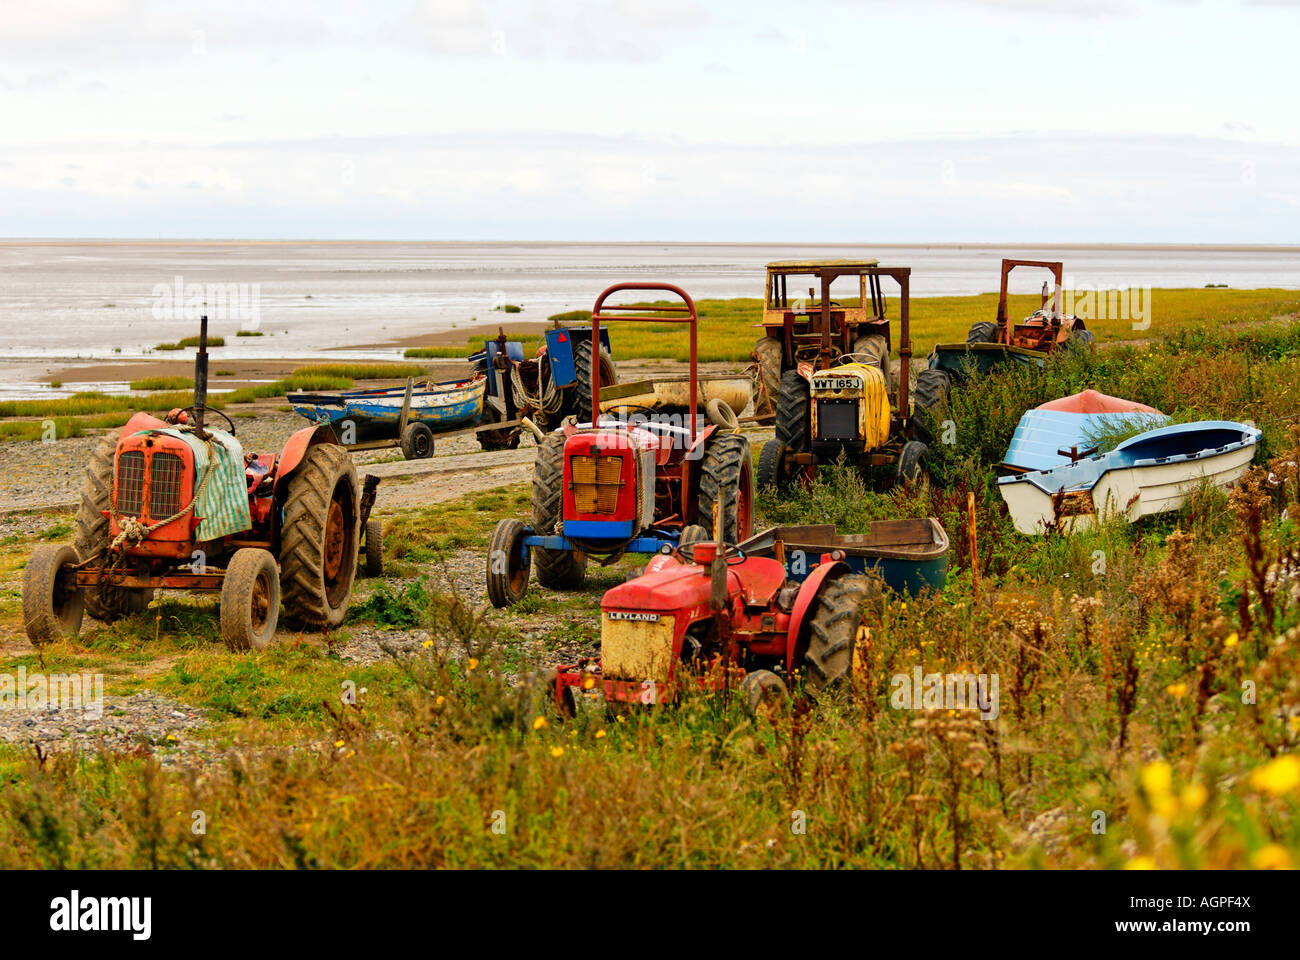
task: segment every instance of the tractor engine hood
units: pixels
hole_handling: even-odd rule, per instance
[[[604,613],[619,612],[676,613],[701,608],[710,610],[711,583],[709,566],[685,563],[669,555],[660,555],[653,558],[642,575],[608,590],[601,601]],[[746,606],[763,606],[771,603],[787,579],[783,565],[770,558],[751,557],[728,566],[727,593],[729,597],[741,596]]]

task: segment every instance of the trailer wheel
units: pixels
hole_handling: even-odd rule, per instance
[[[786,459],[789,451],[785,444],[778,440],[774,439],[765,443],[760,451],[757,474],[757,482],[759,490],[771,490],[780,491],[786,489],[793,479],[794,473],[787,464]]]
[[[537,450],[532,485],[532,511],[533,529],[537,534],[545,536],[553,535],[557,526],[563,519],[563,457],[565,437],[561,431],[545,435]],[[533,550],[539,584],[550,589],[579,589],[584,582],[587,559],[585,554],[572,551],[546,549],[538,547]]]
[[[990,343],[997,343],[998,323],[990,321],[981,321],[973,324],[969,329],[967,339],[967,344]]]
[[[569,409],[569,413],[576,415],[579,422],[586,422],[592,413],[592,344],[589,339],[577,344],[574,349],[575,381],[572,388],[572,402]],[[618,380],[615,364],[610,351],[602,346],[599,352],[599,382],[602,387],[617,384]]]
[[[74,543],[79,559],[86,560],[106,549],[110,541],[110,524],[107,514],[111,507],[118,435],[114,433],[104,437],[95,445],[84,475],[80,493],[80,502],[76,515],[77,532]],[[146,588],[109,588],[83,591],[85,612],[104,623],[110,623],[124,616],[144,610],[153,598],[154,590]]]
[[[808,447],[811,402],[809,382],[793,368],[782,374],[777,402],[775,437],[791,451],[802,452]]]
[[[774,673],[768,670],[756,670],[747,674],[740,685],[739,692],[746,713],[753,718],[771,718],[780,712],[789,701],[789,693],[785,683]]]
[[[749,537],[752,531],[753,491],[752,458],[748,441],[743,435],[713,433],[706,443],[704,456],[700,470],[698,493],[698,516],[706,531],[712,527],[714,503],[718,505],[722,526],[722,535],[724,543],[735,544]]]
[[[756,365],[755,372],[755,415],[759,417],[774,416],[781,382],[784,347],[781,339],[768,336],[758,341],[752,355]]]
[[[851,673],[854,649],[864,617],[866,605],[882,593],[879,581],[860,575],[845,575],[823,584],[811,610],[808,631],[808,642],[802,660],[807,669],[806,686],[810,693],[817,695],[839,683]]]
[[[492,605],[497,608],[509,607],[521,601],[527,593],[531,567],[527,550],[522,544],[526,534],[526,525],[515,519],[503,519],[497,523],[490,538],[487,561],[487,592]]]
[[[906,443],[903,447],[897,462],[896,482],[903,484],[917,483],[928,468],[929,448],[924,442],[914,440]]]
[[[280,577],[274,557],[269,551],[258,548],[241,548],[235,552],[227,566],[222,584],[220,604],[220,627],[223,641],[232,652],[264,649],[272,639],[277,626],[280,602]]]
[[[330,443],[312,445],[289,481],[280,540],[281,581],[286,612],[291,618],[310,626],[328,629],[341,624],[348,608],[357,569],[360,530],[358,481],[352,459],[344,447]]]
[[[877,333],[867,333],[857,338],[853,344],[853,353],[862,355],[871,358],[869,362],[878,366],[884,376],[887,386],[890,381],[890,361],[888,345],[886,337]]]
[[[76,586],[74,573],[71,567],[79,562],[77,551],[72,546],[64,544],[40,544],[34,550],[25,567],[22,594],[22,605],[25,628],[30,641],[36,646],[62,639],[76,637],[82,623],[84,608],[84,592]]]
[[[383,566],[382,521],[377,518],[372,518],[367,521],[365,528],[365,573],[372,578],[382,576]]]
[[[514,449],[518,447],[520,442],[520,430],[516,427],[477,432],[477,437],[482,449],[487,450],[499,450]],[[489,423],[505,422],[505,415],[485,399],[483,411],[483,423]]]
[[[433,456],[435,444],[432,431],[425,423],[415,422],[407,425],[398,441],[405,460],[425,459]]]

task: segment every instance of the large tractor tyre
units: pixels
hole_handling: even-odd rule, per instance
[[[435,447],[433,432],[426,424],[420,422],[408,423],[399,440],[400,448],[406,460],[426,459],[433,456]]]
[[[835,686],[850,675],[854,660],[854,650],[869,602],[880,598],[881,588],[878,581],[862,575],[844,575],[824,584],[814,602],[808,627],[808,641],[803,660],[806,670],[806,688],[815,696]]]
[[[545,435],[537,450],[532,485],[532,516],[534,532],[542,536],[555,535],[557,525],[563,520],[564,467],[563,460],[565,437],[561,431]],[[533,549],[533,559],[536,566],[538,582],[549,589],[576,589],[581,587],[585,579],[586,555],[570,551],[544,549],[539,547]]]
[[[809,442],[811,400],[809,382],[796,371],[792,369],[785,372],[782,376],[777,401],[775,437],[791,451],[802,452],[808,448]]]
[[[920,371],[913,392],[913,416],[916,420],[917,427],[927,440],[932,438],[929,431],[933,421],[937,423],[940,410],[945,407],[951,392],[951,378],[947,371],[931,368]],[[924,412],[928,417],[920,416]]]
[[[522,545],[526,534],[525,525],[516,519],[503,519],[496,524],[489,541],[486,583],[489,600],[496,609],[510,607],[524,599],[527,592],[530,574],[530,566],[527,548]]]
[[[382,521],[377,518],[369,518],[365,525],[365,574],[371,578],[381,576],[383,572],[383,556]]]
[[[764,337],[758,341],[752,355],[756,365],[755,378],[755,415],[759,417],[775,416],[777,398],[780,390],[784,352],[782,340],[774,337]]]
[[[908,485],[919,482],[922,477],[928,475],[929,448],[924,442],[915,440],[905,443],[897,462],[896,482],[901,484]]]
[[[76,515],[75,549],[80,559],[88,559],[107,548],[111,540],[110,524],[106,512],[111,510],[117,434],[113,433],[104,437],[96,444],[85,472],[80,493],[80,502]],[[153,598],[154,590],[146,588],[113,588],[83,591],[85,612],[104,623],[110,623],[124,616],[144,610]]]
[[[884,376],[886,385],[890,384],[890,360],[887,340],[883,335],[876,333],[869,333],[855,338],[852,351],[856,358],[869,365],[873,363],[878,366]]]
[[[35,548],[25,568],[22,592],[22,609],[26,633],[33,644],[38,646],[61,639],[76,637],[83,618],[84,591],[77,587],[72,566],[78,563],[78,554],[74,547],[64,544],[40,544]]]
[[[269,551],[258,548],[242,548],[237,550],[226,567],[220,598],[220,628],[223,641],[233,653],[264,649],[270,642],[277,627],[280,602],[280,579],[275,559]]]
[[[592,411],[592,344],[590,339],[577,344],[574,350],[575,381],[570,392],[570,403],[568,413],[575,415],[579,422],[586,422],[590,419]],[[611,353],[602,346],[599,352],[599,382],[602,387],[618,383],[616,368]]]
[[[721,520],[723,542],[730,544],[737,544],[752,534],[753,500],[754,493],[752,459],[748,440],[739,434],[713,434],[707,441],[703,460],[701,464],[698,495],[698,516],[700,524],[708,531],[713,530],[713,510],[716,503]]]
[[[346,448],[335,444],[312,445],[289,480],[280,539],[281,584],[285,609],[291,619],[313,627],[328,629],[341,625],[348,608],[357,570],[360,538],[359,491],[355,466]]]
[[[1093,333],[1083,328],[1074,328],[1071,333],[1068,342],[1069,347],[1080,352],[1088,352],[1094,349],[1095,345],[1095,337]]]
[[[477,437],[482,449],[491,451],[513,449],[519,447],[520,437],[520,430],[516,427],[493,430],[485,430],[477,432]],[[485,398],[483,408],[482,425],[504,422],[504,414],[500,411]]]
[[[775,439],[765,442],[760,451],[757,473],[757,489],[782,491],[790,485],[794,473],[786,461],[788,449],[781,441]]]
[[[967,344],[993,343],[997,342],[998,323],[989,321],[981,321],[974,324],[968,329]]]
[[[754,719],[765,719],[774,720],[790,702],[789,692],[783,680],[770,670],[755,670],[746,674],[739,687],[740,700],[747,714]]]

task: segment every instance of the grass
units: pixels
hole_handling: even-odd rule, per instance
[[[130,390],[137,391],[174,391],[192,388],[194,382],[191,378],[180,376],[159,376],[130,380]]]
[[[236,337],[260,337],[264,335],[263,331],[257,330],[246,330],[242,329],[236,332]]]
[[[197,348],[200,344],[200,337],[187,337],[173,343],[162,343],[155,346],[154,350],[165,351],[177,351],[188,348]],[[220,336],[208,336],[207,341],[208,348],[225,346],[225,339]]]
[[[410,377],[423,377],[427,372],[424,366],[416,364],[390,363],[322,363],[302,366],[294,369],[292,376],[297,377],[345,378],[352,380],[370,380],[403,379]]]
[[[150,689],[209,711],[208,742],[239,754],[193,778],[129,751],[38,757],[17,746],[0,749],[0,867],[515,867],[1250,868],[1300,865],[1300,524],[1300,437],[1293,404],[1300,386],[1300,326],[1267,323],[1278,305],[1266,298],[1234,321],[1153,327],[1150,345],[1055,357],[1037,374],[1011,367],[952,393],[953,443],[933,447],[934,485],[878,491],[847,467],[829,467],[798,497],[760,496],[757,523],[833,521],[850,533],[881,517],[938,516],[951,536],[947,586],[938,594],[893,598],[870,615],[851,687],[754,722],[731,697],[688,695],[679,705],[610,717],[593,706],[564,723],[514,686],[521,673],[594,646],[600,595],[624,570],[589,568],[587,588],[559,594],[533,584],[525,606],[500,614],[446,588],[439,574],[443,560],[482,557],[493,522],[528,515],[528,486],[501,487],[384,517],[390,580],[364,582],[341,636],[284,638],[264,651],[236,656],[219,647],[213,598],[159,600],[148,612],[66,643],[7,656],[0,669],[103,669],[111,693]],[[1265,433],[1258,466],[1231,494],[1201,493],[1180,512],[1067,536],[1023,537],[1014,531],[996,490],[994,467],[1025,407],[1087,386],[1145,402],[1181,417],[1254,418]],[[1000,716],[898,707],[894,677],[922,673],[994,673],[1000,680]],[[417,642],[409,660],[366,667],[336,655],[336,644],[360,629]],[[22,534],[0,546],[0,625],[22,629],[13,592],[35,535]],[[209,832],[197,836],[175,811],[205,810]],[[973,563],[967,497],[974,493],[977,566]],[[355,706],[340,703],[341,687],[366,691]],[[67,534],[68,517],[50,517],[50,537]]]

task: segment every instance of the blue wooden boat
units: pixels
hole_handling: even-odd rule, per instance
[[[925,589],[942,590],[946,582],[948,537],[941,523],[935,518],[882,520],[870,523],[867,533],[838,535],[834,524],[776,526],[760,532],[739,545],[746,555],[783,558],[788,578],[801,583],[826,554],[844,561],[857,573],[871,573],[882,577],[887,586],[897,592],[914,595]]]
[[[354,425],[356,441],[397,440],[407,387],[334,392],[290,393],[286,397],[297,413],[314,423],[327,423],[340,428],[346,420]],[[407,423],[423,423],[436,433],[477,424],[482,416],[486,380],[480,376],[471,379],[425,383],[412,389]]]
[[[1143,516],[1179,509],[1194,490],[1207,483],[1225,489],[1238,479],[1250,465],[1262,432],[1252,426],[1233,421],[1206,421],[1165,426],[1131,437],[1106,454],[1092,456],[1045,471],[1035,471],[998,479],[999,489],[1018,532],[1033,535],[1052,528],[1071,532],[1091,528],[1099,520],[1122,517],[1132,523]]]
[[[1048,470],[1071,462],[1070,450],[1077,456],[1097,447],[1097,439],[1110,429],[1120,429],[1129,432],[1154,428],[1168,422],[1168,417],[1151,407],[1132,401],[1103,394],[1093,390],[1086,390],[1081,393],[1055,400],[1028,411],[1021,417],[1004,457],[1002,466],[1015,470]]]

